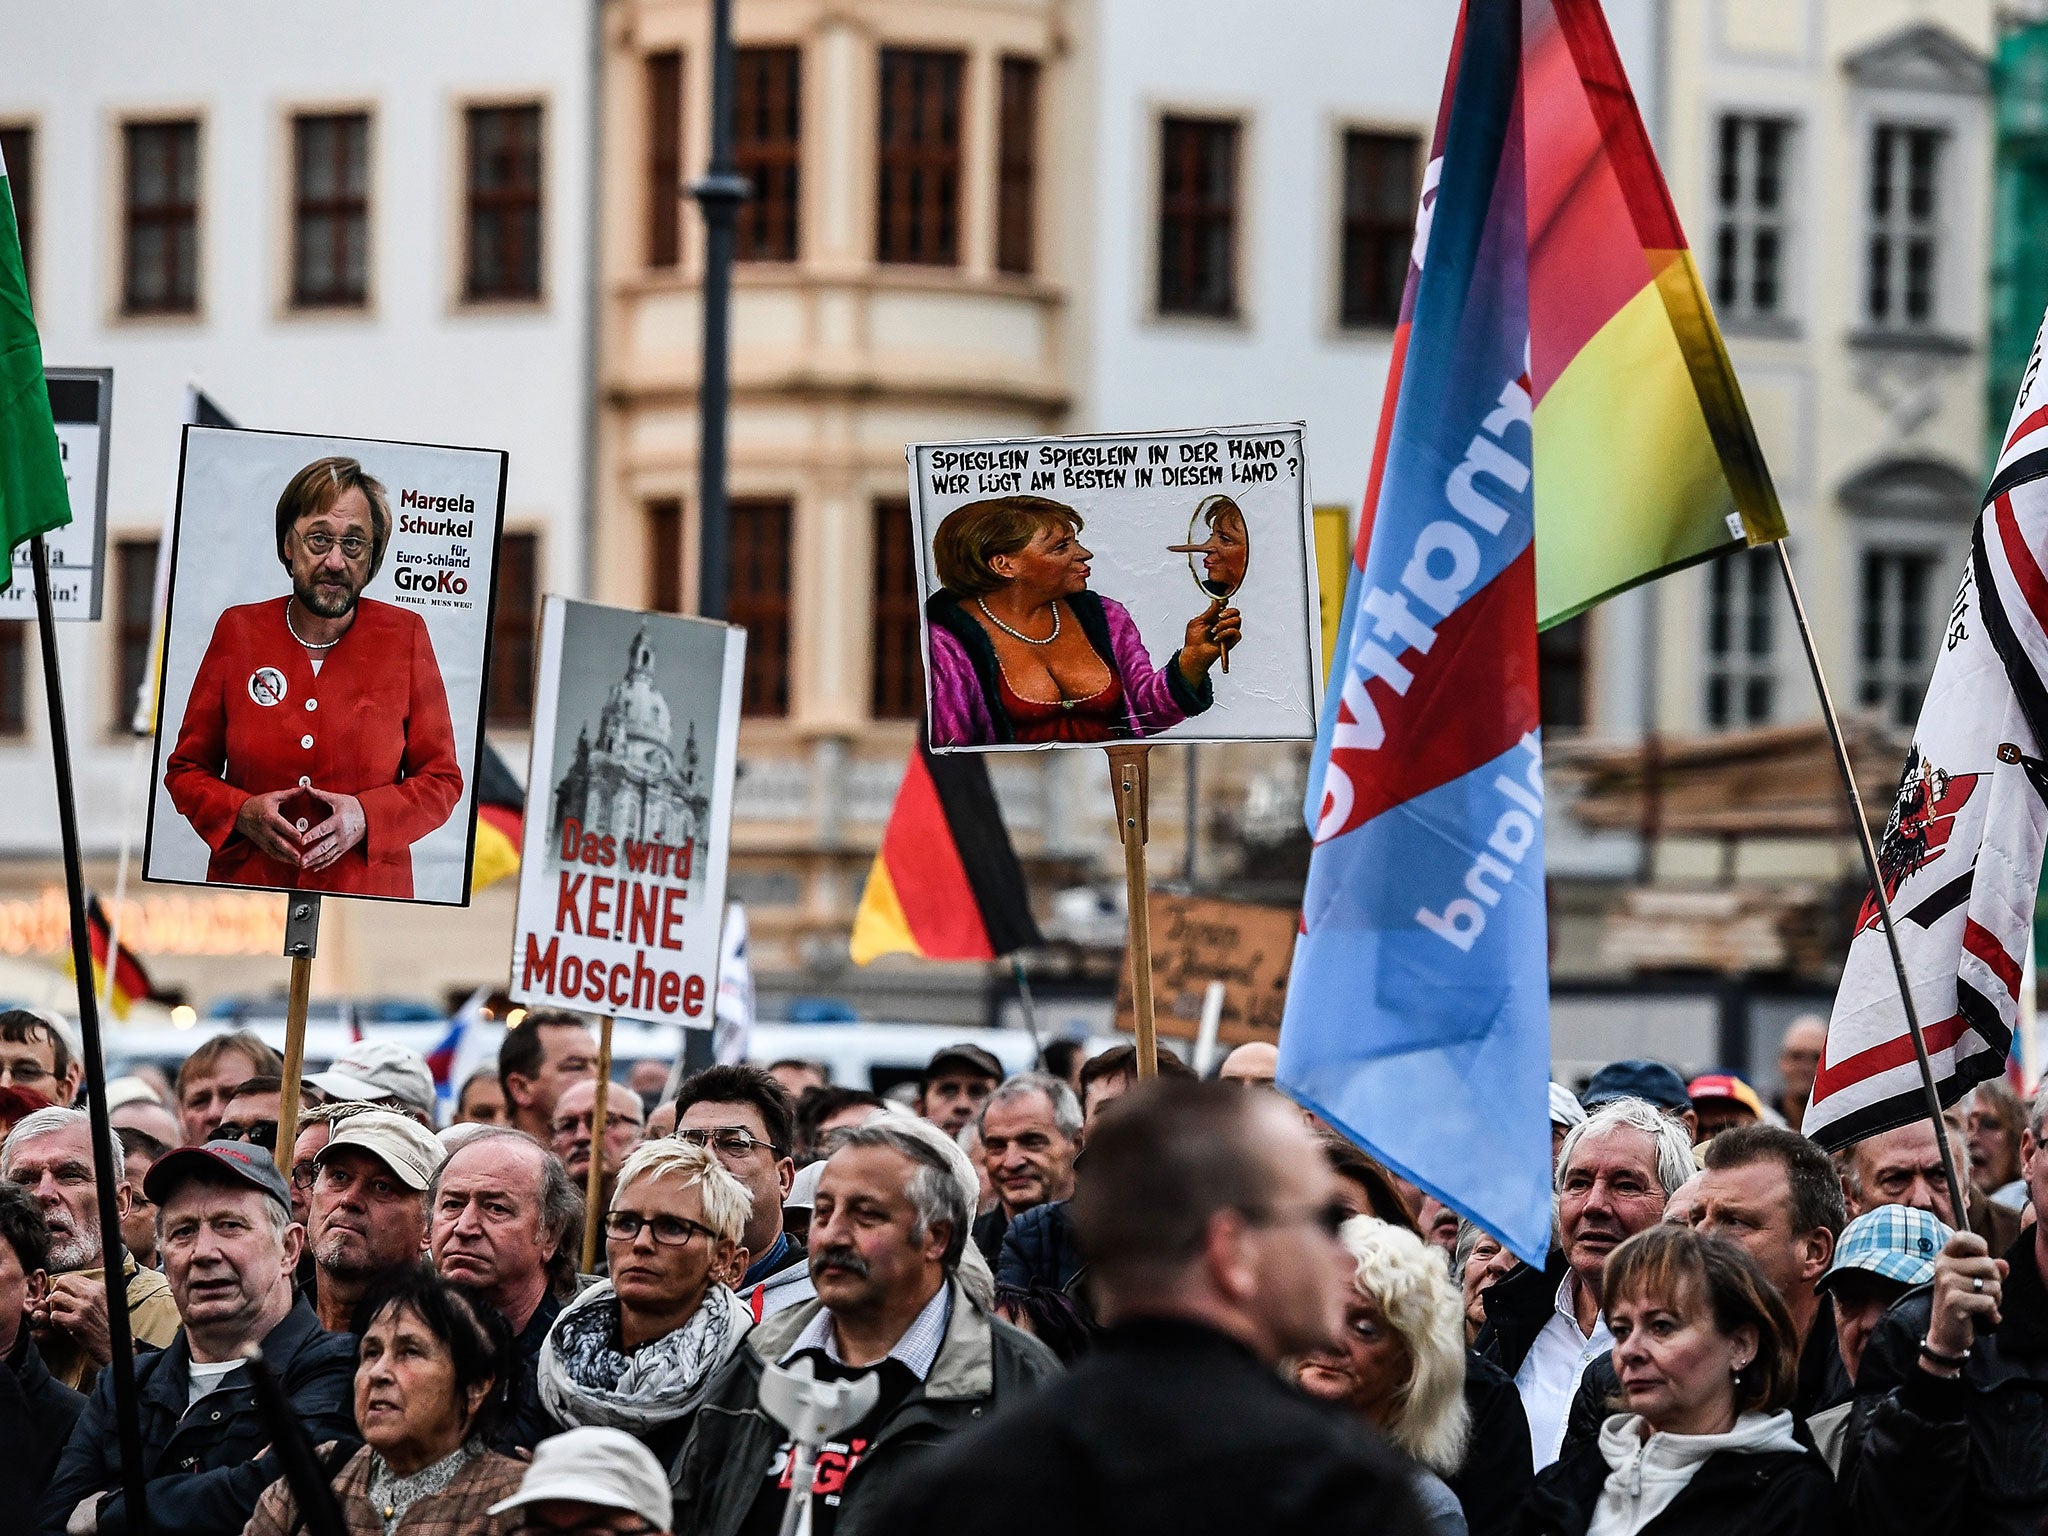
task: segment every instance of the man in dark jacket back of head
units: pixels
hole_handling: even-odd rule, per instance
[[[979,1536],[1040,1536],[1049,1531],[1116,1531],[1121,1536],[1254,1536],[1258,1533],[1364,1531],[1400,1536],[1424,1529],[1401,1462],[1352,1421],[1307,1399],[1277,1376],[1276,1361],[1332,1341],[1343,1322],[1342,1297],[1355,1266],[1334,1235],[1349,1212],[1337,1198],[1334,1176],[1299,1114],[1280,1098],[1231,1085],[1160,1079],[1134,1089],[1093,1129],[1073,1211],[1099,1311],[1109,1327],[1101,1350],[1063,1378],[937,1454],[892,1504],[880,1527],[900,1536],[968,1530]]]

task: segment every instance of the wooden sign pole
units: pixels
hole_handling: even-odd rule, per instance
[[[300,1115],[306,1029],[310,995],[312,961],[316,952],[322,897],[312,893],[296,893],[289,897],[283,954],[291,961],[276,1157],[279,1168],[289,1177]]]
[[[1154,1021],[1149,923],[1149,898],[1145,851],[1149,797],[1148,744],[1127,742],[1106,746],[1120,838],[1124,848],[1129,914],[1129,945],[1136,1029],[1137,1076],[1143,1080],[1157,1074],[1157,1049]]]
[[[614,1018],[608,1015],[601,1017],[599,1057],[591,1116],[591,1156],[586,1185],[586,1210],[580,1270],[584,1274],[594,1273],[603,1213],[599,1208],[605,1137],[608,1127],[608,1099],[611,1069]]]

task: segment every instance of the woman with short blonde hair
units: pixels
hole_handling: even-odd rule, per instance
[[[1434,1532],[1462,1532],[1467,1528],[1460,1505],[1444,1479],[1456,1474],[1465,1459],[1471,1423],[1464,1396],[1466,1362],[1462,1308],[1440,1250],[1412,1232],[1368,1216],[1347,1221],[1339,1236],[1357,1263],[1339,1347],[1306,1356],[1296,1364],[1297,1383],[1311,1395],[1346,1407],[1406,1451],[1424,1469],[1417,1488]]]

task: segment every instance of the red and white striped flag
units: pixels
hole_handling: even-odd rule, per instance
[[[1944,629],[1931,682],[1878,855],[1941,1100],[1952,1104],[1973,1085],[2002,1073],[2011,1047],[2048,821],[2048,767],[2041,760],[2048,734],[2048,377],[2043,377],[2043,337],[2038,335],[2003,451],[1973,535],[1972,559]],[[1831,1150],[1925,1116],[1925,1102],[1894,970],[1874,899],[1866,897],[1835,1003],[1826,1049],[1802,1129]]]

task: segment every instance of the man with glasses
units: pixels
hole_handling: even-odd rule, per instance
[[[571,1180],[587,1191],[592,1152],[596,1087],[595,1080],[572,1082],[556,1101],[552,1124],[552,1146]],[[606,1128],[602,1141],[599,1208],[608,1211],[622,1164],[641,1142],[644,1110],[638,1095],[615,1083],[607,1095]],[[597,1273],[605,1273],[606,1256],[600,1252]]]
[[[1100,1346],[1073,1370],[922,1461],[862,1527],[901,1536],[970,1530],[980,1536],[1028,1536],[1067,1530],[1374,1532],[1410,1536],[1425,1530],[1400,1460],[1351,1417],[1327,1414],[1280,1379],[1277,1362],[1336,1341],[1344,1322],[1344,1295],[1355,1266],[1336,1234],[1348,1214],[1334,1173],[1298,1110],[1280,1097],[1225,1084],[1161,1078],[1135,1086],[1090,1130],[1085,1172],[1071,1206],[1091,1262],[1090,1285],[1109,1328]]]
[[[796,1172],[790,1150],[794,1131],[794,1109],[786,1089],[764,1070],[752,1066],[718,1065],[691,1076],[680,1088],[677,1137],[707,1146],[748,1191],[752,1205],[742,1240],[750,1262],[736,1290],[757,1321],[815,1297],[802,1243],[784,1229],[783,1206]]]
[[[163,778],[172,802],[211,850],[207,881],[392,897],[413,895],[411,845],[448,820],[464,789],[445,689],[424,620],[411,609],[360,597],[382,563],[392,527],[385,488],[352,457],[328,457],[304,466],[287,484],[276,507],[276,552],[290,579],[291,595],[228,608],[218,620],[198,670]]]
[[[439,1140],[409,1117],[389,1110],[369,1109],[334,1124],[327,1144],[315,1155],[307,1240],[316,1270],[315,1309],[322,1326],[331,1332],[347,1333],[357,1304],[379,1280],[394,1270],[419,1265],[427,1233],[426,1191],[445,1158]]]
[[[9,1086],[42,1096],[54,1106],[69,1106],[75,1096],[82,1068],[71,1049],[64,1030],[37,1013],[19,1008],[0,1011],[0,1086]]]
[[[610,1278],[591,1286],[562,1311],[543,1346],[538,1367],[541,1400],[557,1429],[604,1425],[625,1429],[653,1451],[665,1467],[674,1463],[712,1376],[736,1351],[754,1319],[727,1284],[745,1258],[738,1241],[748,1213],[747,1191],[706,1148],[670,1139],[643,1144],[626,1159],[604,1221]]]
[[[37,1341],[52,1375],[65,1385],[82,1391],[111,1359],[104,1266],[89,1118],[85,1111],[49,1107],[18,1121],[0,1148],[0,1178],[23,1187],[41,1206],[51,1237],[48,1290],[30,1313]],[[138,1345],[166,1346],[178,1329],[178,1314],[164,1275],[138,1265],[124,1250],[121,1255],[131,1335]],[[117,1212],[126,1217],[133,1194],[125,1174],[125,1158],[116,1142],[101,1154],[118,1173]]]

